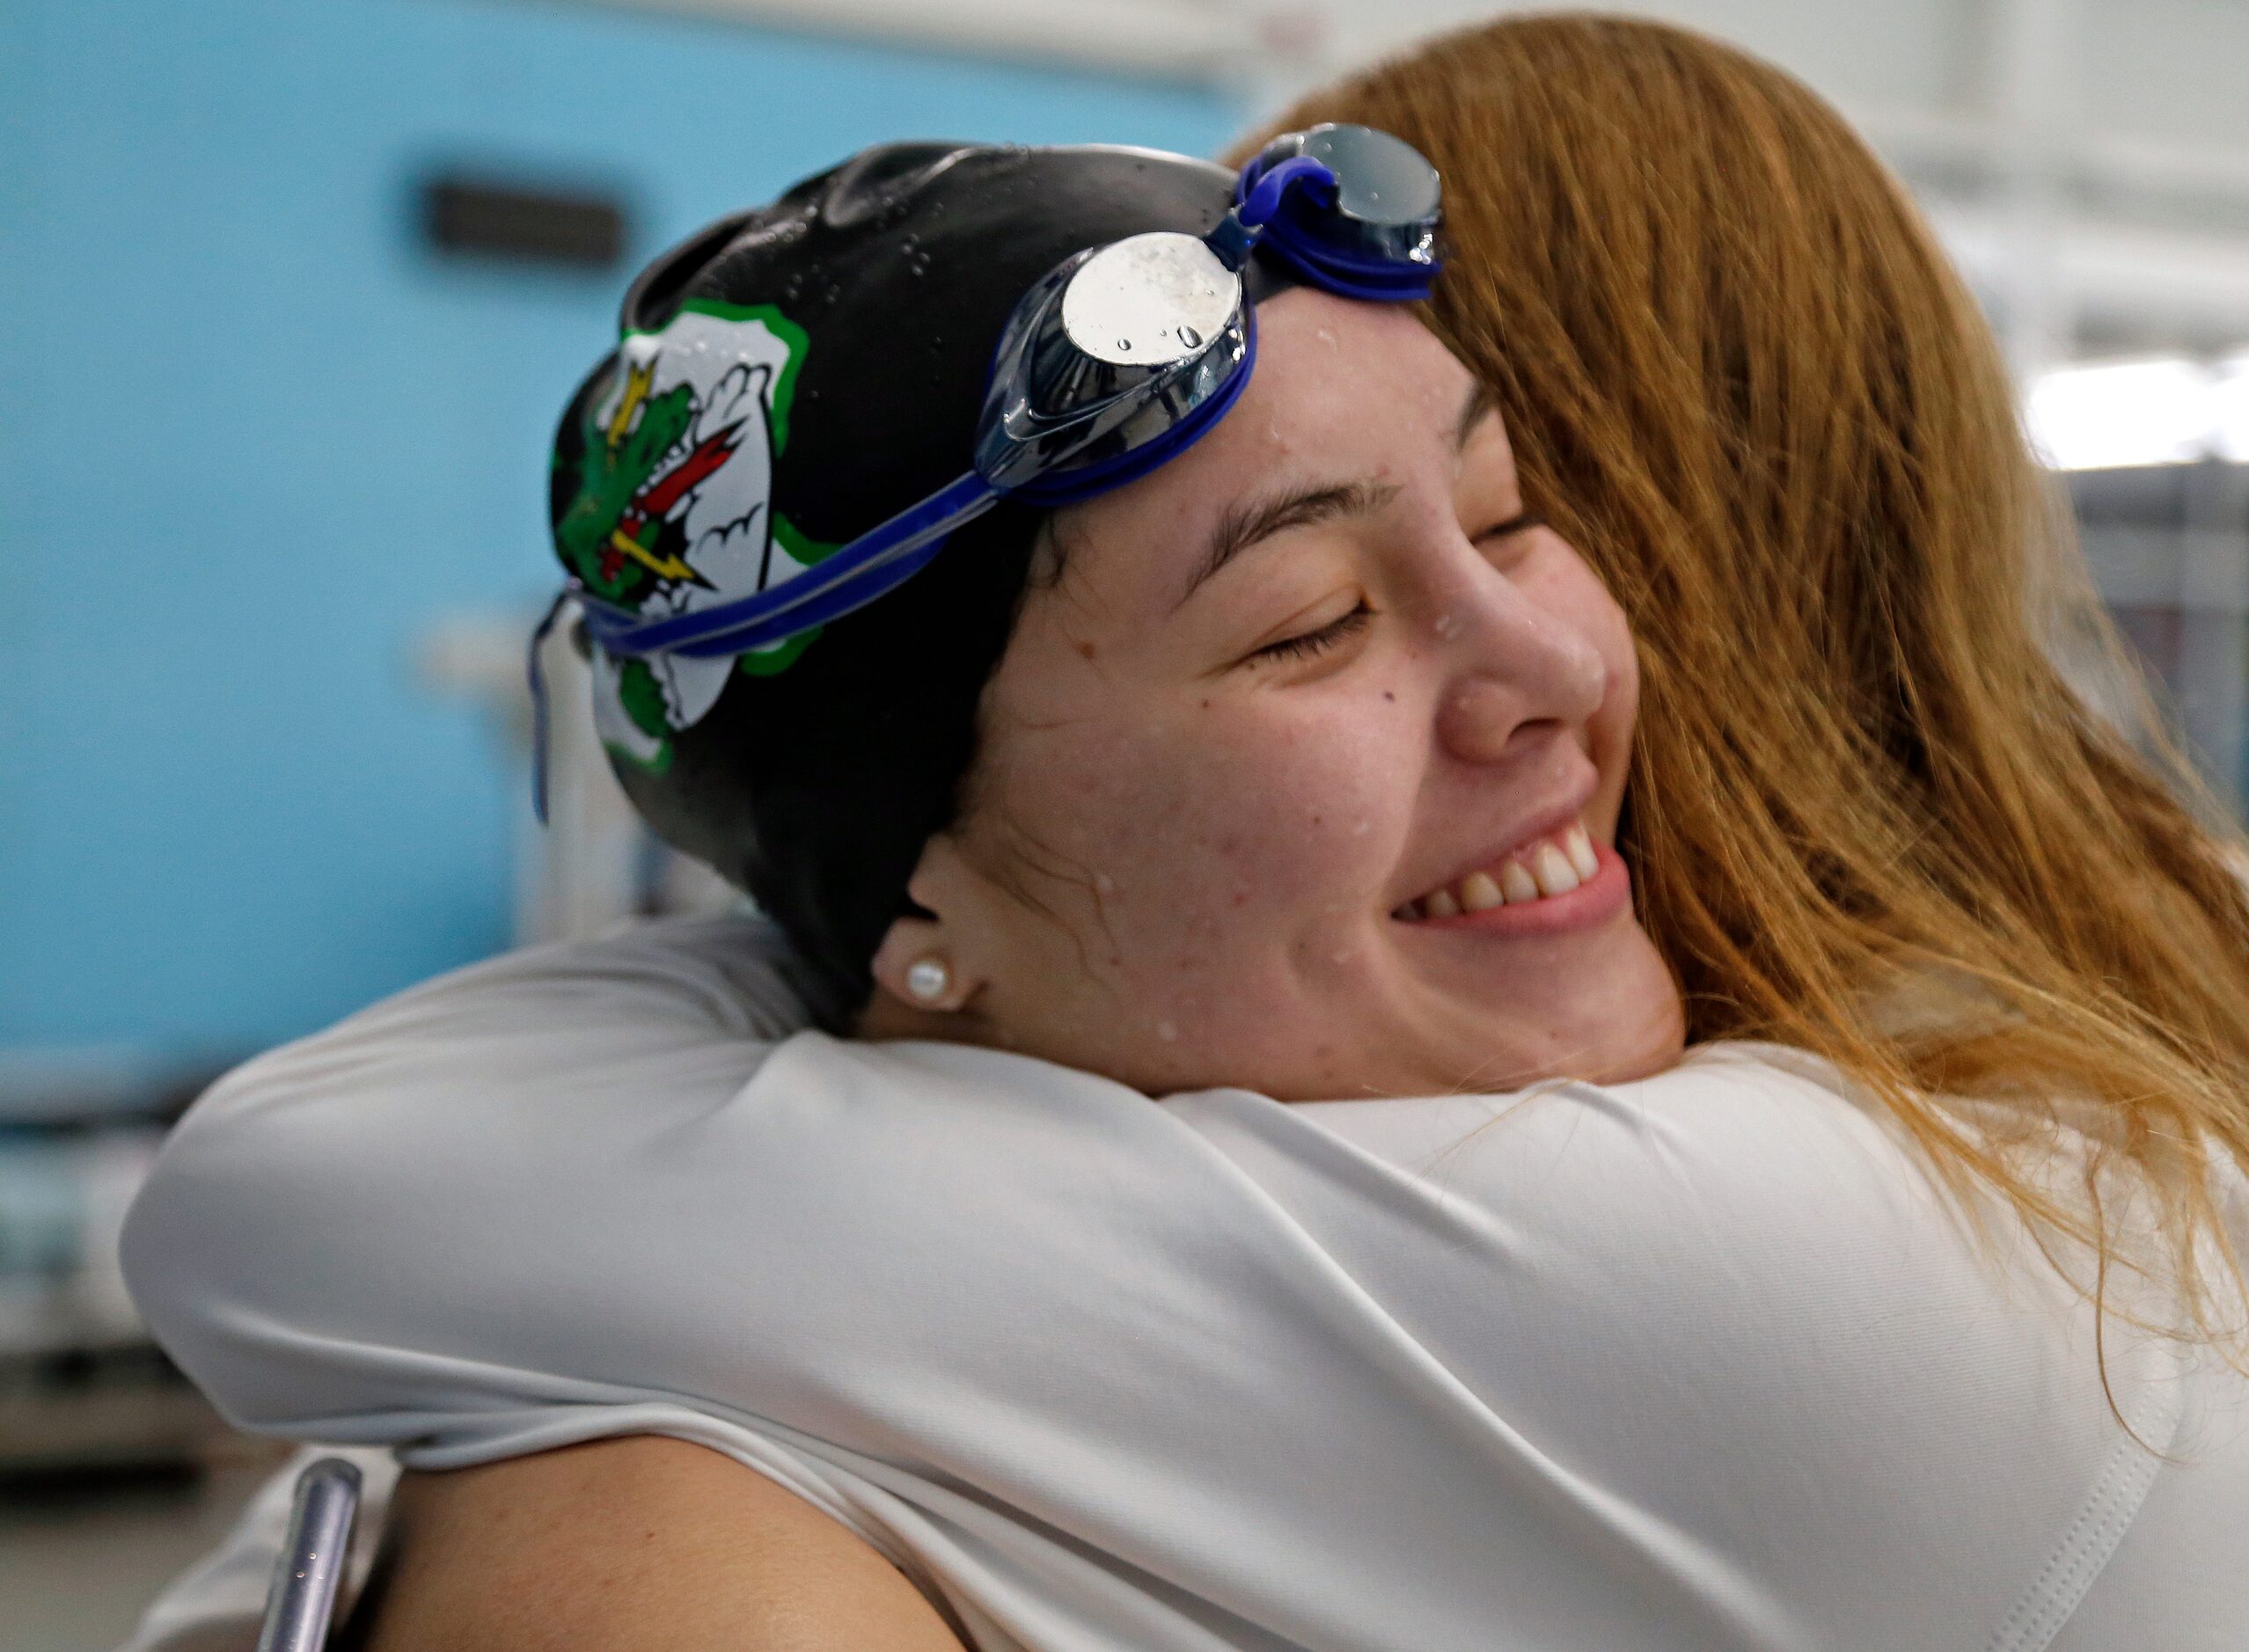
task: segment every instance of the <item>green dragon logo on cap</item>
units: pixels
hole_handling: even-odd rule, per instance
[[[662,330],[624,334],[612,382],[586,410],[575,462],[576,491],[554,528],[557,548],[571,570],[591,594],[649,618],[681,613],[755,593],[792,577],[836,548],[802,537],[771,508],[773,459],[785,447],[795,378],[808,344],[805,333],[771,305],[742,306],[691,298]],[[596,727],[612,750],[655,769],[669,764],[671,735],[706,716],[737,666],[736,659],[672,656],[612,660],[596,649]],[[764,676],[786,668],[818,633],[812,632],[738,658],[738,669]]]

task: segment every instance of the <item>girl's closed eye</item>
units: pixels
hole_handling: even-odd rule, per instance
[[[1510,537],[1546,525],[1544,518],[1526,509],[1509,518],[1483,529],[1473,537],[1479,545]]]
[[[1374,618],[1374,611],[1362,598],[1353,609],[1331,622],[1312,631],[1271,643],[1256,649],[1249,657],[1252,661],[1301,659],[1316,655],[1335,647],[1358,632]]]
[[[1362,598],[1353,609],[1329,623],[1313,630],[1261,647],[1249,655],[1250,662],[1304,659],[1327,652],[1359,632],[1374,618],[1374,612]],[[1543,517],[1526,509],[1480,530],[1473,537],[1476,544],[1491,544],[1546,525]]]

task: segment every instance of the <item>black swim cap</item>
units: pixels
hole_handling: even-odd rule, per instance
[[[761,588],[778,557],[811,562],[968,471],[986,374],[1001,328],[1023,292],[1067,255],[1146,230],[1208,232],[1233,203],[1233,173],[1183,157],[1108,147],[1030,149],[911,143],[877,147],[793,187],[769,207],[722,219],[653,261],[623,303],[623,340],[576,392],[559,430],[550,499],[558,552],[569,573],[596,594],[634,607]],[[595,659],[597,725],[635,807],[662,838],[743,887],[789,934],[812,977],[804,983],[826,1024],[846,1024],[871,991],[870,961],[890,924],[909,907],[904,888],[928,837],[948,824],[974,744],[977,701],[1006,645],[1029,563],[1037,514],[1005,503],[961,530],[931,564],[891,595],[775,648],[736,658]]]

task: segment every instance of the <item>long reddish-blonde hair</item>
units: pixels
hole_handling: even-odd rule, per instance
[[[1991,332],[1902,189],[1828,105],[1771,65],[1679,28],[1607,16],[1513,17],[1452,34],[1305,99],[1269,129],[1349,120],[1397,133],[1444,173],[1452,257],[1429,319],[1498,396],[1530,502],[1591,559],[1632,620],[1645,684],[1621,849],[1636,875],[1644,922],[1682,985],[1691,1039],[1767,1038],[1820,1053],[1855,1078],[1914,1136],[1953,1192],[2000,1191],[2041,1236],[2087,1245],[2096,1295],[2118,1261],[2152,1260],[2184,1284],[2196,1331],[2227,1334],[2241,1279],[2211,1186],[2223,1157],[2249,1164],[2249,912],[2229,861],[2239,840],[2177,772],[2158,778],[2134,747],[2177,761],[2142,695],[2124,731],[2091,712],[2053,662],[2054,627],[2065,617],[2113,647],[2065,519],[2027,449]],[[2057,1194],[2050,1172],[2063,1120],[2088,1132],[2095,1161]],[[2153,1194],[2128,1220],[2103,1194],[2120,1173]]]

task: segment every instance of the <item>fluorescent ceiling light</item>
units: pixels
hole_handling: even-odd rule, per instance
[[[2026,418],[2033,444],[2048,464],[2063,471],[2188,463],[2206,457],[2216,449],[2219,405],[2223,398],[2217,373],[2182,356],[2061,368],[2037,377],[2026,398]],[[2244,451],[2249,454],[2249,371],[2230,380]]]

